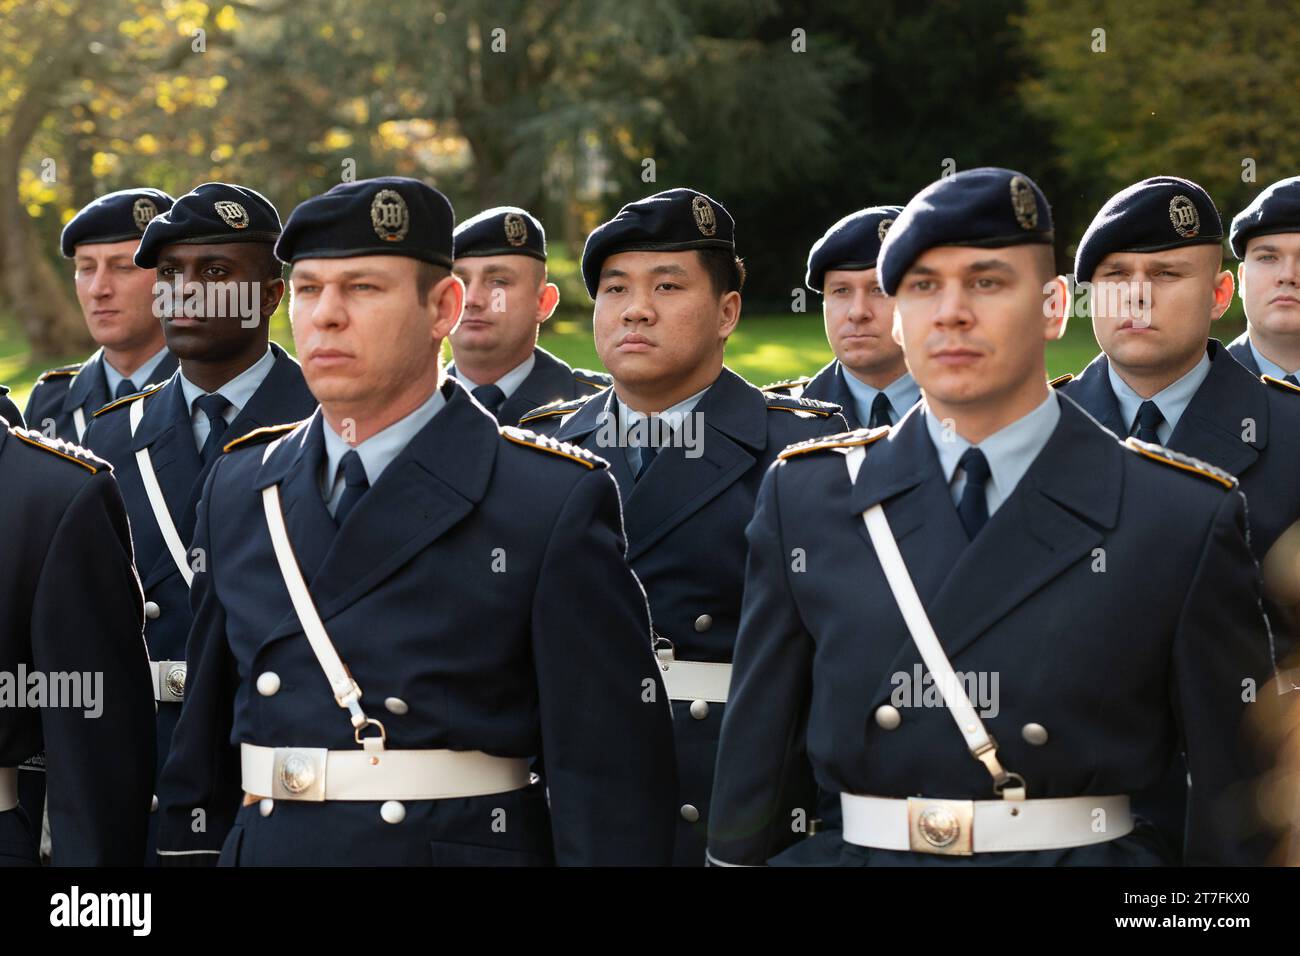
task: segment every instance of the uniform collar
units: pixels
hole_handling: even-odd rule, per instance
[[[1203,353],[1197,364],[1181,377],[1151,397],[1164,419],[1171,434],[1196,393],[1209,374],[1211,363],[1208,353]],[[1115,370],[1113,364],[1108,363],[1107,370],[1109,381],[1116,398],[1126,433],[1131,430],[1141,405],[1145,400],[1126,383]]]
[[[363,463],[368,481],[373,485],[384,471],[409,443],[414,436],[447,404],[440,386],[415,410],[357,445],[350,445],[326,422],[322,430],[325,453],[325,461],[322,477],[322,488],[327,491],[333,486],[343,456],[350,450],[355,450]]]
[[[864,423],[870,421],[871,409],[877,395],[883,391],[892,406],[894,421],[898,421],[903,415],[920,397],[920,390],[910,372],[906,371],[883,389],[877,389],[860,380],[847,368],[841,363],[837,363],[839,373],[853,401],[860,420]]]
[[[151,382],[151,376],[169,352],[165,345],[128,376],[137,391],[142,389]],[[119,383],[128,377],[119,372],[107,359],[103,357],[102,365],[107,385],[109,396],[115,395]]]
[[[270,372],[275,362],[275,355],[269,345],[266,351],[255,363],[219,388],[213,394],[219,393],[229,402],[237,414],[246,404]],[[177,372],[187,408],[194,414],[196,400],[207,393],[197,385],[189,381],[181,370]],[[228,411],[227,420],[232,418]]]
[[[534,349],[525,360],[506,373],[493,383],[503,392],[504,397],[508,399],[519,387],[532,371],[536,363],[536,354]],[[485,383],[475,382],[462,372],[458,370],[449,370],[449,373],[454,375],[471,391]]]
[[[951,484],[958,462],[968,448],[977,447],[983,452],[989,465],[991,481],[1004,501],[1009,496],[1048,441],[1055,429],[1061,414],[1059,401],[1055,392],[1049,389],[1049,395],[1035,409],[989,436],[974,446],[952,429],[946,428],[924,401],[921,406],[929,438],[934,447],[946,483]]]
[[[1297,370],[1288,371],[1261,353],[1252,339],[1247,336],[1247,344],[1261,375],[1266,374],[1274,378],[1282,379],[1289,375],[1293,375]]]

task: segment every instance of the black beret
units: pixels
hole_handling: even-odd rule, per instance
[[[380,177],[335,185],[324,194],[307,199],[293,209],[276,249],[276,255],[286,263],[309,258],[346,258],[376,255],[399,255],[450,268],[452,263],[454,213],[450,201],[439,191],[418,180],[406,177]]]
[[[1075,278],[1077,282],[1089,282],[1097,266],[1106,256],[1116,252],[1153,252],[1191,245],[1221,243],[1224,234],[1220,216],[1206,191],[1194,182],[1176,177],[1152,177],[1132,185],[1111,197],[1092,220],[1079,243],[1075,260]]]
[[[1049,244],[1054,240],[1050,206],[1036,183],[1023,173],[997,167],[982,167],[959,172],[934,182],[912,198],[886,234],[878,259],[878,276],[885,294],[894,295],[903,276],[922,253],[936,246],[964,246],[996,248],[1025,244]]]
[[[904,209],[900,206],[874,206],[853,213],[839,220],[813,245],[808,258],[805,283],[810,290],[823,291],[825,274],[829,270],[869,270],[876,267],[880,248],[886,233]]]
[[[1250,204],[1233,218],[1230,228],[1229,239],[1233,254],[1239,259],[1244,259],[1247,241],[1252,237],[1290,232],[1300,233],[1300,175],[1274,183],[1258,194]]]
[[[156,217],[170,209],[176,200],[168,194],[153,188],[138,187],[109,193],[96,199],[84,207],[64,226],[61,236],[61,250],[64,257],[72,258],[77,244],[110,243],[141,238],[150,222]]]
[[[454,258],[505,255],[526,255],[545,262],[547,257],[545,232],[540,222],[523,208],[510,206],[501,206],[484,211],[457,226],[453,235]]]
[[[581,263],[584,280],[589,294],[595,299],[601,267],[609,256],[626,251],[679,251],[714,248],[734,252],[734,220],[721,204],[704,194],[688,188],[678,188],[661,192],[624,206],[615,217],[596,228],[587,238]]]
[[[255,242],[274,243],[280,233],[281,223],[278,212],[269,200],[256,191],[240,185],[213,182],[200,185],[177,200],[168,212],[159,215],[150,222],[135,255],[135,264],[143,268],[155,268],[164,247],[175,244],[222,244],[238,242]]]

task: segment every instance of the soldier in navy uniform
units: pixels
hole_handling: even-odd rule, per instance
[[[142,863],[155,760],[147,658],[142,635],[142,597],[132,563],[131,536],[122,501],[108,464],[80,447],[17,427],[0,425],[0,488],[4,489],[5,505],[0,514],[0,671],[8,687],[0,687],[0,866],[37,865],[43,806],[18,805],[18,765],[44,750],[48,760],[48,801],[54,865],[95,866],[138,866]],[[47,694],[79,688],[76,697],[17,702],[12,695],[30,692],[35,674],[43,674]]]
[[[1296,372],[1300,371],[1300,177],[1291,177],[1270,185],[1232,220],[1229,236],[1231,250],[1240,262],[1237,273],[1239,291],[1247,321],[1247,330],[1227,347],[1232,356],[1254,374],[1270,376],[1292,385],[1300,385]]]
[[[206,478],[223,445],[255,428],[303,420],[316,407],[297,362],[269,338],[269,322],[285,290],[273,245],[280,232],[280,217],[271,203],[257,192],[235,184],[207,183],[180,198],[170,210],[150,222],[135,257],[139,268],[157,270],[158,281],[177,291],[161,323],[170,351],[180,359],[180,368],[164,382],[96,411],[86,438],[113,465],[131,523],[137,565],[145,593],[145,629],[158,708],[157,742],[160,772],[181,707],[185,686],[185,645],[191,622],[189,580],[207,556],[191,552],[197,502]],[[251,314],[238,314],[245,304]]]
[[[174,201],[172,196],[152,188],[138,187],[106,194],[84,207],[66,224],[61,235],[61,254],[73,261],[75,290],[91,336],[101,347],[85,361],[48,370],[40,376],[29,397],[25,416],[31,428],[84,446],[85,433],[93,413],[109,401],[133,393],[151,383],[166,380],[177,368],[177,359],[167,351],[162,329],[154,310],[154,273],[134,265],[134,256],[145,229],[154,217],[169,211]]]
[[[882,291],[876,271],[880,244],[903,207],[877,206],[857,211],[836,222],[814,245],[809,255],[805,283],[809,289],[822,295],[826,337],[836,357],[810,379],[798,379],[769,385],[764,390],[830,402],[839,405],[850,428],[888,426],[896,422],[920,397],[919,389],[905,364],[902,350],[893,337],[893,300]]]
[[[1300,388],[1273,377],[1263,380],[1244,367],[1210,333],[1212,325],[1227,309],[1234,293],[1231,273],[1222,269],[1222,224],[1212,200],[1198,184],[1174,177],[1154,177],[1119,192],[1103,206],[1081,240],[1076,257],[1076,281],[1092,283],[1093,330],[1103,351],[1077,378],[1057,380],[1058,387],[1119,437],[1133,435],[1208,462],[1237,476],[1247,499],[1252,551],[1260,560],[1300,514]],[[1266,603],[1279,661],[1296,643],[1296,626],[1282,606]]]
[[[461,315],[463,285],[451,273],[453,208],[442,194],[414,179],[391,177],[342,184],[300,205],[290,217],[276,253],[292,266],[292,317],[297,351],[320,408],[302,425],[260,430],[232,443],[211,472],[199,509],[196,543],[210,558],[194,580],[188,694],[162,781],[161,861],[245,865],[410,865],[667,864],[671,858],[675,789],[670,713],[654,659],[645,596],[626,564],[617,490],[604,462],[580,449],[496,422],[440,364],[440,347]],[[534,757],[543,780],[529,778]]]
[[[1067,306],[1065,282],[1054,274],[1051,211],[1036,184],[1013,170],[984,168],[942,178],[913,198],[887,235],[879,262],[882,285],[896,300],[903,348],[925,398],[891,429],[865,429],[787,449],[764,480],[753,524],[731,699],[723,726],[709,835],[710,860],[727,866],[781,862],[814,786],[841,794],[844,828],[807,837],[827,845],[819,855],[843,865],[1154,865],[1170,860],[1149,826],[1133,819],[1129,796],[1148,787],[1183,746],[1194,776],[1185,852],[1189,863],[1250,864],[1262,861],[1269,843],[1255,834],[1249,780],[1258,768],[1241,736],[1248,693],[1272,673],[1257,570],[1247,543],[1244,502],[1234,479],[1220,470],[1137,439],[1121,442],[1045,382],[1045,343],[1062,334]]]
[[[628,536],[627,560],[647,590],[664,678],[673,707],[681,791],[674,864],[703,865],[709,795],[740,607],[746,552],[744,534],[763,473],[785,445],[844,429],[837,405],[764,393],[724,366],[724,346],[740,318],[743,265],[735,255],[733,218],[719,202],[691,189],[673,189],[630,204],[588,236],[582,259],[583,276],[593,300],[596,349],[615,380],[612,389],[592,397],[545,407],[525,416],[521,423],[607,458],[621,492]]]
[[[504,206],[489,209],[461,223],[454,232],[454,273],[465,285],[464,315],[450,337],[453,361],[446,371],[468,387],[474,397],[504,425],[517,425],[524,414],[543,404],[595,394],[610,385],[609,375],[586,369],[574,369],[538,345],[538,329],[554,312],[559,301],[559,287],[547,280],[545,231],[538,219],[519,207]]]

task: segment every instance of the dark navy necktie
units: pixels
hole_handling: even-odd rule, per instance
[[[892,425],[892,406],[884,391],[878,392],[872,403],[868,427],[873,428]]]
[[[336,524],[341,526],[348,514],[356,505],[370,487],[366,471],[358,453],[353,449],[345,453],[340,462],[344,478],[345,488],[336,508],[334,516]]]
[[[1159,409],[1153,401],[1146,400],[1140,406],[1136,417],[1133,434],[1139,440],[1150,443],[1159,444],[1157,429],[1165,420]]]
[[[228,425],[224,417],[224,411],[230,406],[230,402],[223,396],[218,393],[201,395],[194,404],[203,411],[209,422],[209,433],[200,453],[201,464],[206,465],[220,452],[223,437]]]
[[[123,378],[118,384],[114,393],[114,398],[119,399],[135,393],[138,390],[130,378]]]
[[[988,520],[986,493],[986,484],[991,472],[986,457],[979,448],[971,447],[962,456],[958,463],[965,473],[965,483],[958,505],[958,513],[969,539],[973,540]]]
[[[1300,381],[1298,381],[1295,374],[1291,373],[1284,376],[1283,381],[1294,386],[1300,386]]]
[[[495,416],[505,400],[505,395],[502,389],[494,384],[477,386],[472,390],[472,394],[476,400]]]

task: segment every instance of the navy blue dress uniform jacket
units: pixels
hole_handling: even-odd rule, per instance
[[[29,428],[45,433],[47,421],[54,424],[53,436],[88,447],[85,434],[78,437],[73,412],[80,407],[88,429],[94,413],[112,400],[103,366],[103,350],[98,350],[84,362],[48,370],[39,377],[29,397],[25,415]],[[153,383],[165,381],[178,369],[178,359],[169,352],[159,361],[151,376]],[[141,388],[150,383],[136,382]]]
[[[111,403],[93,416],[86,438],[99,450],[95,453],[111,462],[129,515],[137,565],[146,598],[145,636],[152,661],[183,661],[191,622],[189,589],[166,546],[147,496],[135,452],[146,447],[169,512],[182,542],[189,545],[193,538],[196,508],[209,470],[202,468],[178,371],[159,387]],[[275,360],[263,381],[229,425],[223,437],[226,442],[262,426],[302,421],[316,406],[297,362],[278,345],[270,344]],[[158,705],[157,736],[159,773],[165,760],[181,706],[174,701],[161,701]],[[139,400],[146,406],[135,436],[131,435],[129,421],[130,406]]]
[[[844,380],[839,361],[834,359],[811,377],[780,382],[764,387],[763,391],[815,400],[840,406],[840,412],[851,430],[865,426],[857,417],[855,402]],[[900,417],[904,410],[899,410]]]
[[[24,430],[0,427],[0,488],[4,488],[5,506],[0,512],[0,670],[16,681],[20,666],[30,675],[99,675],[97,718],[84,695],[81,706],[18,707],[13,700],[0,707],[0,767],[15,767],[43,749],[47,752],[49,813],[55,865],[141,865],[154,771],[153,705],[142,627],[142,597],[133,566],[127,516],[108,464],[84,452]],[[0,812],[0,865],[36,862],[43,807],[35,806]],[[83,694],[97,692],[94,683],[81,686]]]
[[[0,385],[0,418],[4,418],[9,426],[24,427],[25,423],[22,415],[11,399],[7,397],[9,390],[8,386]]]
[[[1239,337],[1234,340],[1227,346],[1227,350],[1238,362],[1255,376],[1261,376],[1261,370],[1250,347],[1248,333],[1243,332]]]
[[[518,425],[522,417],[532,410],[555,401],[564,401],[595,394],[607,388],[613,381],[609,375],[588,369],[574,368],[540,347],[534,348],[535,366],[516,389],[501,405],[495,416],[501,425]],[[455,378],[456,372],[454,362],[447,368],[447,373]]]
[[[766,477],[752,524],[744,609],[720,750],[709,836],[709,854],[722,863],[760,865],[794,842],[791,811],[813,799],[809,768],[823,790],[898,798],[994,799],[990,775],[970,753],[945,706],[900,707],[901,724],[885,730],[874,717],[920,660],[862,523],[863,510],[882,503],[908,570],[955,672],[999,674],[997,715],[983,717],[1004,768],[1024,776],[1030,798],[1133,794],[1151,785],[1185,745],[1193,778],[1185,857],[1192,863],[1251,864],[1262,862],[1269,845],[1254,839],[1248,778],[1257,770],[1242,736],[1244,680],[1262,687],[1272,670],[1255,566],[1247,546],[1243,502],[1230,480],[1193,472],[1124,446],[1066,399],[1056,429],[1022,479],[972,542],[965,534],[918,405],[894,429],[855,432],[838,443],[869,443],[856,483],[851,486],[841,448],[792,450]],[[862,848],[843,842],[838,830],[807,837],[828,844],[818,856],[846,865],[1081,864],[1161,864],[1161,844],[1144,825],[1123,838],[1087,847],[950,857]],[[1047,742],[1034,747],[1021,734],[1029,722],[1047,728]],[[795,548],[807,555],[805,568],[791,566]]]
[[[188,649],[189,690],[161,786],[160,853],[182,855],[222,850],[225,865],[395,865],[667,864],[671,858],[676,785],[669,709],[651,650],[646,596],[626,564],[617,491],[602,461],[519,429],[498,427],[457,381],[446,380],[447,403],[384,471],[338,528],[326,509],[319,482],[324,453],[321,412],[282,438],[264,463],[265,445],[231,449],[213,468],[200,508],[196,544],[209,550],[208,570],[196,576],[192,595],[195,618]],[[539,758],[546,784],[482,797],[406,802],[403,822],[386,823],[377,802],[276,802],[268,816],[241,804],[238,743],[357,750],[347,712],[340,709],[301,628],[276,563],[265,521],[261,490],[278,481],[289,538],[328,635],[363,690],[365,711],[386,726],[388,748],[474,750],[509,758]],[[279,677],[279,690],[265,697],[254,685],[268,671]],[[206,810],[206,832],[192,829],[193,810]],[[385,709],[389,697],[406,703],[405,713]]]
[[[585,401],[541,409],[525,417],[525,424],[608,459],[621,493],[628,540],[627,560],[647,590],[655,634],[671,643],[678,660],[730,663],[740,616],[746,554],[744,530],[753,513],[755,497],[765,470],[788,444],[843,430],[845,423],[834,406],[764,393],[726,368],[693,410],[704,418],[699,458],[687,458],[683,447],[661,449],[639,483],[634,481],[622,448],[602,447],[602,421],[617,423],[613,389]],[[691,713],[691,701],[673,701],[673,708],[680,789],[679,806],[698,810],[698,821],[679,814],[674,864],[703,865],[707,814],[724,705],[709,704],[700,718]]]
[[[1284,531],[1300,518],[1300,390],[1279,381],[1270,387],[1235,360],[1218,340],[1209,340],[1210,371],[1188,405],[1166,444],[1169,448],[1221,468],[1237,477],[1246,498],[1251,550],[1260,561]],[[1129,433],[1109,380],[1107,357],[1103,354],[1094,359],[1078,377],[1057,386],[1104,426],[1122,438]],[[1283,662],[1296,645],[1296,626],[1284,609],[1267,600],[1265,606],[1272,627],[1276,659]]]

